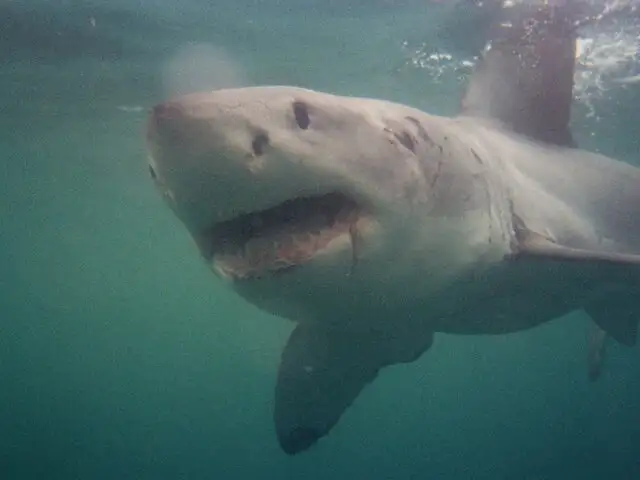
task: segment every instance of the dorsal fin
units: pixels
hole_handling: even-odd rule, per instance
[[[573,146],[573,141],[569,126],[573,89],[576,47],[576,34],[573,19],[575,13],[570,5],[560,7],[543,5],[534,7],[517,6],[503,9],[501,19],[493,28],[490,41],[471,78],[462,102],[461,114],[496,119],[509,129],[539,141],[564,146]]]

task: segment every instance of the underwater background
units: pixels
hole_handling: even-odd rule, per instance
[[[348,95],[372,96],[410,104],[435,114],[454,114],[470,67],[468,59],[482,43],[482,17],[466,2],[355,0],[104,0],[0,0],[0,480],[29,479],[537,479],[640,479],[640,352],[610,343],[603,377],[594,384],[587,379],[586,352],[589,321],[579,312],[526,332],[494,337],[437,335],[433,348],[414,364],[389,367],[368,387],[329,435],[307,453],[290,458],[279,450],[272,424],[272,400],[279,355],[293,324],[261,312],[229,292],[202,263],[190,238],[155,190],[147,171],[143,130],[149,106],[184,91],[259,84],[297,85]],[[640,85],[631,81],[603,89],[588,75],[604,64],[595,62],[587,72],[574,113],[574,129],[580,145],[640,165]],[[637,39],[631,33],[631,44],[617,41],[626,77],[636,75]]]

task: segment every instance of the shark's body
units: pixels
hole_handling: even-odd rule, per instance
[[[640,169],[604,156],[575,149],[568,129],[574,38],[561,19],[554,16],[543,36],[506,33],[503,44],[488,53],[472,81],[458,118],[436,117],[410,107],[379,100],[343,97],[290,87],[258,87],[190,95],[156,106],[149,123],[150,170],[167,201],[192,234],[207,262],[245,298],[262,309],[298,322],[283,354],[276,391],[275,420],[280,444],[289,454],[304,450],[328,432],[348,406],[384,366],[416,360],[431,345],[434,333],[497,334],[525,330],[580,308],[586,310],[603,330],[624,344],[634,344],[639,310],[632,302],[640,286]],[[599,373],[605,335],[599,332],[592,337],[590,375]],[[513,52],[533,46],[536,63],[521,54],[514,65]]]

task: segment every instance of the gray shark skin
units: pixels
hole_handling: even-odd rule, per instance
[[[507,28],[498,31],[470,83],[459,115],[453,118],[434,116],[408,106],[375,99],[351,98],[286,86],[244,88],[191,94],[157,105],[150,114],[147,133],[150,175],[163,197],[192,236],[206,264],[246,301],[296,324],[281,359],[275,392],[274,419],[279,444],[288,455],[304,451],[327,434],[366,385],[386,366],[415,361],[431,346],[434,334],[503,334],[526,330],[575,310],[585,310],[599,327],[589,352],[590,377],[599,375],[606,335],[625,345],[634,345],[640,311],[634,300],[640,288],[640,168],[576,148],[568,129],[576,37],[568,12],[545,6]]]

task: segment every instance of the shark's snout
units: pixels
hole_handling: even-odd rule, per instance
[[[361,199],[357,199],[346,163],[325,146],[326,141],[318,115],[314,119],[305,102],[290,98],[268,104],[213,92],[208,95],[183,97],[156,105],[149,113],[147,136],[150,153],[150,172],[155,182],[167,192],[172,207],[192,234],[202,254],[218,274],[235,280],[248,279],[282,273],[302,264],[308,263],[322,253],[350,248],[348,268],[352,269],[357,260],[361,230],[371,217]]]
[[[147,139],[149,144],[152,145],[163,142],[167,145],[169,141],[175,143],[179,141],[185,141],[184,137],[187,132],[188,115],[178,103],[170,101],[155,105],[151,110],[149,114],[147,126]]]
[[[179,107],[173,103],[169,102],[165,102],[157,105],[152,108],[151,113],[151,119],[155,125],[162,127],[163,122],[169,122],[176,119],[181,117],[182,113]]]

